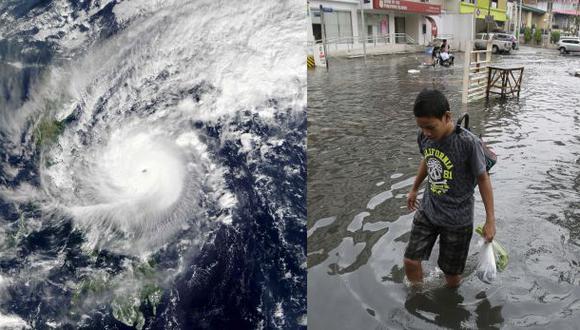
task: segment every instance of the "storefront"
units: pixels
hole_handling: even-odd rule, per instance
[[[568,32],[576,33],[576,19],[577,15],[580,15],[580,9],[578,12],[574,9],[553,9],[554,19],[552,23],[553,24],[552,28]]]
[[[330,40],[337,40],[343,42],[352,42],[353,37],[358,36],[354,28],[353,29],[356,18],[357,7],[356,2],[351,1],[315,2],[309,2],[309,16],[312,29],[312,38],[316,41],[320,41],[325,27],[326,33],[325,37]],[[324,16],[324,29],[322,23],[322,16]]]
[[[531,6],[526,5],[522,5],[522,19],[520,28],[525,28],[527,27],[531,29],[547,29],[548,25],[547,21],[548,21],[549,16],[545,10]]]
[[[389,33],[394,35],[393,42],[398,43],[404,43],[413,42],[421,44],[427,44],[437,33],[437,28],[436,21],[430,17],[441,15],[441,5],[436,3],[430,3],[401,0],[373,0],[373,13],[381,16],[381,20],[380,27]]]
[[[441,14],[441,5],[436,2],[443,0],[432,0],[428,3],[403,0],[373,0],[363,5],[364,17],[364,25],[361,16],[361,2],[356,0],[339,0],[335,1],[308,1],[309,13],[309,24],[308,33],[309,42],[314,43],[321,41],[325,30],[325,37],[329,43],[349,44],[361,42],[365,35],[367,43],[377,43],[400,44],[410,43],[427,44],[437,33],[437,26],[435,17]],[[324,25],[321,23],[324,18]]]

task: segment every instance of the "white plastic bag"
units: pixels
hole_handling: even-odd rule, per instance
[[[497,275],[496,261],[492,245],[492,243],[484,242],[480,250],[479,262],[476,274],[480,280],[484,282],[489,284],[494,281]]]

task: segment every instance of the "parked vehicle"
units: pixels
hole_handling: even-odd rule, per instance
[[[506,33],[497,33],[495,34],[499,40],[511,41],[512,43],[512,49],[514,50],[518,50],[519,48],[519,43],[515,35],[510,34]]]
[[[487,49],[487,44],[488,40],[492,39],[492,53],[510,53],[512,49],[512,41],[507,40],[503,40],[499,37],[497,33],[478,33],[474,41],[474,45],[475,49],[479,50],[483,50]]]
[[[565,38],[560,40],[558,43],[558,48],[560,52],[560,54],[567,54],[571,52],[580,52],[580,39],[576,38]]]

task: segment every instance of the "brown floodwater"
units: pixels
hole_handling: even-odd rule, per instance
[[[522,47],[519,51],[507,56],[493,56],[497,65],[525,67],[521,99],[480,101],[465,106],[461,104],[462,54],[457,54],[455,67],[422,68],[423,54],[369,57],[365,66],[362,59],[330,59],[329,71],[318,69],[308,71],[308,325],[310,329],[435,329],[439,328],[564,329],[578,328],[580,314],[580,79],[569,74],[570,69],[580,68],[580,56],[562,56],[555,50]],[[498,154],[498,162],[491,172],[497,222],[497,239],[509,252],[509,265],[492,285],[481,282],[475,274],[478,255],[478,237],[473,237],[464,281],[458,290],[445,289],[442,273],[436,266],[437,246],[428,262],[424,263],[426,282],[422,290],[412,290],[405,284],[402,260],[411,229],[412,214],[406,209],[406,195],[414,179],[420,158],[416,140],[417,129],[412,112],[412,103],[418,92],[427,87],[441,89],[448,96],[455,118],[462,112],[469,112],[472,131],[481,135]],[[475,224],[485,221],[485,210],[476,188]],[[421,70],[414,74],[408,73],[412,69]]]

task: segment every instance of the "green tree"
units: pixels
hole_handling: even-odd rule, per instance
[[[553,31],[551,34],[551,42],[553,43],[557,43],[559,41],[560,37],[560,31]]]
[[[534,34],[534,39],[537,44],[541,44],[542,38],[542,34],[540,30],[541,29],[536,29],[535,33]]]
[[[532,37],[532,33],[530,28],[528,27],[527,26],[524,30],[524,37],[525,43],[529,43],[531,41]]]

